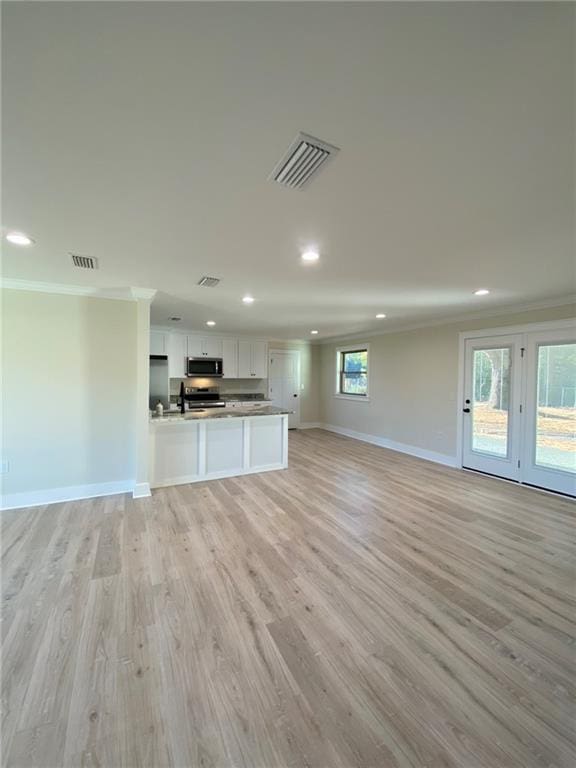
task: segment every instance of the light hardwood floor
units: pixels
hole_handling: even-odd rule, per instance
[[[433,464],[322,431],[291,433],[289,470],[158,490],[150,500],[119,496],[2,513],[3,560],[3,766],[189,766],[370,768],[518,768],[575,766],[574,504],[564,499]]]

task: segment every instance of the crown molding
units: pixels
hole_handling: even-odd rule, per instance
[[[129,301],[135,301],[141,299],[152,300],[157,290],[131,287],[127,288],[112,288],[63,284],[10,278],[1,278],[0,287],[15,290],[30,291],[54,294],[82,296],[88,297]]]
[[[130,290],[133,300],[147,300],[151,301],[157,293],[157,289],[150,289],[138,287],[131,287]]]
[[[430,321],[421,321],[416,323],[399,325],[392,328],[358,332],[352,334],[328,336],[310,342],[315,345],[329,344],[343,342],[417,330],[424,328],[447,326],[462,322],[487,319],[502,316],[563,306],[576,304],[576,295],[569,295],[554,299],[518,305],[509,305],[502,307],[494,307],[479,312],[463,314]]]

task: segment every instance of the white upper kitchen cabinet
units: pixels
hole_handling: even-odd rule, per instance
[[[238,378],[238,343],[237,339],[223,339],[222,344],[223,374],[223,378]]]
[[[196,335],[187,335],[187,340],[188,357],[196,357],[223,358],[223,341],[221,338]]]
[[[150,355],[168,355],[168,365],[169,377],[181,379],[186,378],[187,365],[186,358],[191,357],[221,358],[223,362],[223,378],[232,379],[241,378],[264,379],[268,378],[268,345],[266,341],[228,337],[220,337],[198,333],[192,333],[150,330]]]
[[[187,335],[187,357],[200,357],[204,355],[204,341],[203,337],[194,335]]]
[[[167,348],[168,362],[169,378],[177,378],[181,379],[186,377],[187,338],[185,334],[179,333],[169,333],[167,339]]]
[[[254,341],[252,344],[252,368],[253,376],[261,379],[268,378],[268,344],[263,341]]]
[[[205,356],[212,358],[223,358],[223,343],[222,339],[211,337],[204,337],[204,348]]]
[[[243,340],[239,340],[238,345],[238,378],[250,378],[252,375],[252,352],[251,354],[252,344],[250,341]]]
[[[167,343],[167,333],[159,331],[150,331],[150,344],[149,355],[166,355],[167,353],[166,349]]]
[[[267,352],[268,346],[266,342],[245,340],[240,339],[238,343],[238,378],[267,378],[268,374],[267,358],[268,356]]]

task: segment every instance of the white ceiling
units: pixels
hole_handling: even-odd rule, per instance
[[[187,327],[203,327],[208,318],[218,322],[215,330],[265,333],[274,337],[307,338],[312,327],[325,336],[385,328],[564,296],[574,288],[574,5],[557,3],[391,3],[3,3],[3,227],[28,232],[37,242],[30,250],[4,244],[4,277],[104,287],[140,286],[158,289],[152,320],[163,324],[175,313]],[[339,146],[342,151],[304,192],[287,190],[266,178],[299,129]],[[84,272],[71,266],[69,251],[99,258],[99,272]],[[321,250],[320,263],[303,267],[298,252],[312,243]],[[195,286],[204,273],[222,278],[216,290]],[[477,287],[490,287],[492,294],[482,299],[471,295]],[[247,291],[258,300],[248,308],[240,300]],[[379,310],[388,314],[386,321],[373,319]]]

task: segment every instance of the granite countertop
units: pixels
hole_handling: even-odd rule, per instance
[[[294,412],[292,411],[272,406],[263,405],[262,407],[238,408],[231,409],[221,408],[213,408],[194,411],[188,411],[184,414],[172,411],[166,411],[162,417],[153,414],[149,417],[152,423],[160,423],[177,422],[189,420],[203,420],[265,416],[288,415]]]

